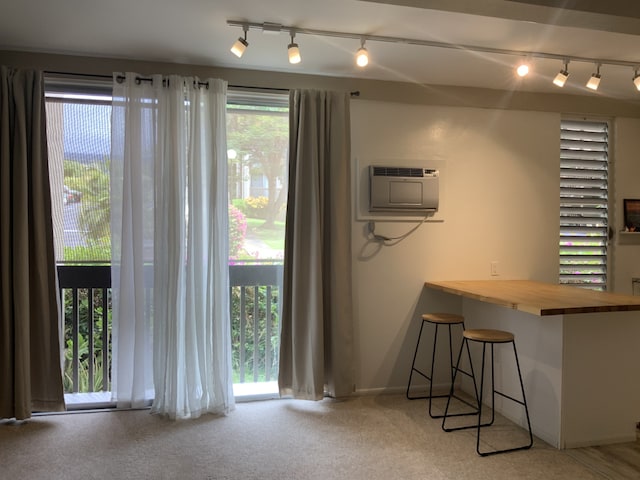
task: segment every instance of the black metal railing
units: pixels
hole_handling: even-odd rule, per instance
[[[245,265],[230,265],[232,350],[232,356],[234,383],[257,382],[265,382],[277,379],[280,326],[280,297],[283,269],[282,265]]]
[[[58,270],[61,305],[65,328],[65,358],[64,379],[65,393],[80,393],[110,391],[111,386],[112,316],[111,289],[111,269],[109,265],[59,265]],[[271,381],[277,379],[280,323],[280,295],[282,284],[282,264],[247,264],[243,265],[230,265],[230,299],[232,342],[232,358],[234,383]]]
[[[111,271],[109,265],[74,265],[72,266],[58,266],[58,273],[60,293],[60,301],[64,320],[65,352],[64,379],[65,393],[110,391],[111,365]]]

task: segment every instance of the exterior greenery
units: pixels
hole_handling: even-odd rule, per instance
[[[78,222],[86,248],[76,246],[72,248],[65,248],[65,261],[104,261],[109,262],[111,257],[110,246],[111,235],[110,226],[109,167],[109,160],[91,163],[86,165],[75,161],[64,160],[64,178],[65,184],[72,189],[82,192],[82,199]]]
[[[279,292],[278,288],[268,288],[264,286],[253,286],[249,287],[233,286],[231,295],[232,359],[233,383],[261,382],[277,380],[279,352]],[[241,321],[242,293],[244,289],[245,321]],[[257,301],[257,316],[254,315]]]
[[[227,113],[227,138],[228,148],[237,154],[229,160],[229,183],[233,198],[245,198],[238,192],[234,192],[234,187],[248,180],[245,176],[247,168],[250,175],[265,175],[268,185],[266,197],[254,199],[254,194],[245,200],[251,208],[260,206],[260,213],[267,224],[283,219],[284,206],[286,202],[286,165],[289,137],[288,108],[260,108],[241,106],[233,106]],[[245,212],[248,216],[253,216],[249,212]]]
[[[107,308],[105,312],[102,307],[102,289],[93,290],[93,327],[89,322],[89,289],[79,289],[77,298],[78,318],[77,332],[78,378],[77,392],[110,391],[110,380],[111,376],[109,371],[107,377],[107,384],[103,384],[103,374],[104,368],[110,369],[111,363],[111,348],[112,314],[110,297],[106,299]],[[66,290],[64,297],[65,339],[63,383],[65,393],[74,393],[73,376],[73,359],[74,353],[73,330],[73,296],[71,290]],[[105,347],[107,351],[107,365],[103,365],[103,354]],[[103,330],[106,325],[106,346],[103,342]],[[90,384],[89,368],[93,368],[93,379]],[[94,347],[91,352],[90,341]],[[105,314],[107,318],[105,326]]]

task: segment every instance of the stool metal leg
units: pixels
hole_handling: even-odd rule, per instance
[[[439,325],[435,323],[435,329],[433,346],[431,364],[430,375],[428,378],[429,381],[428,412],[431,417],[434,418],[431,408],[432,404],[432,398],[434,398],[433,391],[433,378],[435,362],[438,336]],[[451,342],[451,327],[452,326],[448,325],[449,329],[449,342]],[[438,395],[438,398],[443,396],[442,395]]]
[[[533,437],[530,420],[526,399],[523,380],[522,378],[520,366],[516,348],[515,343],[513,341],[514,356],[515,354],[517,368],[519,377],[523,400],[522,404],[524,405],[527,422],[528,429],[529,433],[529,445],[525,448],[530,448],[533,444]]]
[[[432,387],[433,383],[432,381],[435,362],[435,347],[437,344],[437,327],[440,326],[436,324],[436,332],[434,336],[434,348],[432,356],[432,361],[430,383],[428,411],[430,417],[435,419],[439,418],[443,418],[444,414],[434,414],[432,410],[432,398],[445,398],[449,399],[451,395],[450,393],[435,395],[433,395]],[[448,324],[449,343],[450,377],[450,385],[454,386],[454,367],[453,356],[452,333],[452,324]],[[454,394],[453,397],[474,408],[476,406],[471,405],[465,400],[459,397]],[[461,326],[464,332],[464,322]],[[467,415],[466,413],[461,415]]]
[[[443,415],[433,413],[432,402],[432,398],[448,398],[450,393],[442,394],[433,394],[433,379],[435,367],[436,350],[438,343],[438,336],[440,324],[434,323],[434,329],[433,346],[430,370],[429,374],[425,373],[415,366],[422,335],[424,331],[425,323],[432,323],[425,320],[423,320],[420,330],[414,354],[406,393],[406,397],[410,400],[419,399],[429,399],[428,412],[431,418],[442,418]],[[427,396],[413,396],[410,394],[411,384],[414,372],[425,378],[429,383],[429,390]],[[449,373],[452,384],[454,380],[454,374],[452,328],[452,324],[447,324],[448,330],[448,340],[450,367]],[[454,397],[467,404],[466,400],[458,398],[454,394]],[[465,327],[463,321],[460,325],[463,331]]]
[[[415,364],[419,348],[423,330],[424,326],[427,321],[423,320],[421,326],[418,338],[415,349],[409,378],[406,393],[406,398],[410,400],[429,398],[424,396],[411,396],[410,393],[411,384],[414,371],[418,372],[421,375],[426,378],[426,375],[419,370],[415,368]]]
[[[486,347],[486,343],[482,343],[482,350],[481,375],[479,395],[479,404],[477,428],[476,449],[477,453],[481,455],[479,448],[480,442],[480,432],[482,427],[488,426],[492,425],[495,419],[495,403],[494,394],[495,390],[494,383],[494,370],[493,343],[491,346],[491,401],[491,418],[490,422],[483,424],[481,423],[482,417],[482,409],[484,393],[484,375],[485,369]]]
[[[434,418],[439,418],[431,415],[431,398],[445,398],[449,394],[435,395],[433,393],[433,382],[432,382],[434,371],[436,352],[436,348],[440,324],[434,323],[434,327],[435,329],[430,371],[428,375],[416,367],[415,364],[425,323],[431,323],[424,320],[423,321],[418,338],[418,341],[414,355],[406,393],[406,397],[410,400],[421,399],[429,399],[429,414]],[[429,391],[427,396],[411,396],[410,393],[412,378],[414,371],[429,381]],[[448,325],[449,329],[449,345],[451,349],[451,325]],[[452,357],[451,351],[449,356]]]
[[[489,425],[493,423],[495,410],[494,399],[495,393],[523,406],[525,410],[529,437],[529,441],[526,445],[511,448],[495,450],[484,452],[480,452],[480,437],[481,427],[486,425],[480,425],[480,415],[479,415],[476,450],[479,455],[483,456],[528,449],[533,445],[533,438],[523,382],[516,348],[515,341],[511,341],[513,348],[521,391],[523,400],[521,401],[502,392],[495,390],[494,378],[494,343],[491,344],[492,392],[492,419]],[[483,365],[484,363],[484,344],[483,345]],[[482,375],[484,375],[484,369]]]
[[[473,428],[475,425],[461,427],[447,428],[445,424],[447,418],[461,416],[477,415],[479,410],[480,400],[478,396],[478,392],[468,342],[466,338],[463,339],[455,366],[452,371],[453,373],[451,385],[446,405],[444,414],[437,418],[443,418],[442,425],[442,429],[448,432],[461,429]],[[476,399],[476,405],[471,404],[465,400],[455,395],[455,380],[458,373],[459,372],[466,375],[472,379],[474,388],[474,392]],[[455,398],[465,404],[473,408],[473,411],[454,414],[448,414],[451,398]],[[461,369],[460,366],[462,355],[464,349],[466,349],[471,373],[467,372]]]

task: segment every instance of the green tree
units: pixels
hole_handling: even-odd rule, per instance
[[[262,174],[266,176],[268,183],[268,202],[265,214],[265,225],[272,225],[281,212],[286,200],[286,182],[285,178],[289,136],[288,127],[288,118],[286,109],[236,110],[230,111],[227,117],[227,143],[229,148],[237,151],[237,157],[229,162],[239,166],[229,170],[242,172],[242,166],[248,165],[252,174]]]
[[[86,167],[83,173],[84,180],[83,189],[82,205],[79,217],[79,223],[81,228],[84,232],[85,240],[89,246],[100,246],[109,245],[111,236],[110,229],[110,207],[109,184],[109,163],[106,161],[100,164],[92,164]],[[102,259],[92,259],[95,260],[104,260]]]

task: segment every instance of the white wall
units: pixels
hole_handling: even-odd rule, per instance
[[[559,114],[548,113],[432,106],[420,106],[360,100],[353,100],[351,110],[353,164],[361,169],[372,163],[402,165],[436,161],[441,167],[441,195],[442,223],[426,223],[410,237],[393,247],[382,247],[367,239],[367,223],[354,219],[353,228],[356,359],[356,391],[405,389],[420,321],[420,314],[433,307],[424,303],[423,281],[428,280],[467,279],[528,279],[557,282],[558,271],[559,151]],[[415,223],[376,221],[376,232],[387,236],[400,234],[410,229]],[[490,264],[497,260],[499,277],[490,277]]]
[[[640,278],[640,234],[632,234],[622,235],[618,233],[623,227],[623,199],[628,198],[640,199],[640,120],[633,118],[618,118],[614,123],[614,138],[612,156],[614,164],[613,175],[614,180],[610,188],[614,196],[614,218],[612,226],[616,234],[613,241],[613,254],[611,275],[613,279],[612,288],[617,293],[632,294],[631,278]]]

